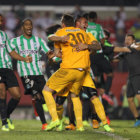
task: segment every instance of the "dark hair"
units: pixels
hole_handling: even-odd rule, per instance
[[[128,34],[125,36],[130,37],[134,40],[135,40],[135,36],[132,34]]]
[[[83,15],[84,19],[85,17],[88,21],[89,13],[84,13]]]
[[[32,24],[32,20],[29,18],[24,18],[26,19],[22,20],[21,25],[22,27],[24,25],[25,21],[30,21]]]
[[[109,39],[110,37],[110,32],[106,29],[104,29],[104,32],[106,36],[108,36]]]
[[[89,19],[97,19],[97,13],[93,11],[91,13],[90,11],[88,15]]]
[[[54,34],[57,30],[57,29],[62,27],[58,24],[54,24],[56,25],[53,25],[47,28],[46,31],[47,36],[51,34]]]
[[[65,24],[66,27],[74,26],[74,19],[71,15],[67,14],[64,14],[62,17],[61,22]]]

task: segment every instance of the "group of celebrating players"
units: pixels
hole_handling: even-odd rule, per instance
[[[34,106],[42,124],[42,130],[50,131],[56,128],[57,131],[63,131],[63,104],[66,99],[68,99],[68,111],[70,123],[71,124],[65,127],[70,130],[84,131],[83,122],[83,115],[86,111],[81,113],[85,106],[87,106],[84,110],[90,110],[93,117],[93,128],[98,128],[99,126],[98,122],[101,121],[106,132],[115,132],[109,125],[105,111],[107,107],[107,101],[112,102],[108,99],[108,95],[112,81],[112,70],[110,62],[113,58],[112,54],[122,52],[123,54],[118,55],[117,59],[124,56],[129,61],[132,54],[135,59],[139,57],[139,44],[135,44],[135,39],[133,35],[126,35],[126,47],[118,47],[108,42],[109,35],[108,31],[102,29],[101,25],[96,23],[97,17],[96,12],[91,12],[87,14],[80,15],[74,19],[70,14],[64,14],[61,19],[61,26],[53,26],[48,28],[48,30],[55,28],[48,36],[48,39],[53,42],[54,48],[52,52],[44,40],[32,34],[33,24],[31,19],[26,19],[22,21],[21,28],[24,33],[20,36],[9,40],[6,33],[2,31],[4,23],[4,17],[0,14],[0,109],[2,124],[2,131],[9,131],[16,128],[10,118],[10,114],[15,110],[21,98],[19,86],[15,75],[12,69],[12,64],[10,56],[17,60],[17,68],[19,76],[20,76],[25,89],[25,94],[31,96],[34,101]],[[62,60],[60,67],[46,82],[41,70],[40,55],[42,50],[48,57],[50,61],[57,62],[58,58]],[[133,71],[134,65],[132,58],[131,60],[130,65],[131,76],[133,80],[129,80],[129,87],[128,102],[131,97],[130,104],[132,104],[135,93],[138,93],[139,87],[132,75],[138,75],[140,69]],[[49,125],[46,121],[42,104],[46,103],[47,106],[52,119]],[[137,112],[133,105],[130,108],[136,119],[137,125],[139,125],[140,118]],[[102,103],[98,96],[96,86],[101,89],[101,94],[104,101]],[[11,94],[11,98],[6,105],[6,90]],[[104,73],[108,76],[104,84],[100,80]],[[90,104],[84,104],[85,100],[82,100],[85,96]],[[91,70],[93,71],[95,84],[90,74]],[[52,97],[55,93],[57,98]],[[135,86],[134,88],[133,82],[135,82]],[[136,65],[138,66],[139,61]],[[107,59],[105,56],[106,53]]]

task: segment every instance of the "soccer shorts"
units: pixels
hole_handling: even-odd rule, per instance
[[[19,85],[16,77],[13,71],[13,70],[6,68],[0,68],[0,83],[4,83],[6,87],[6,89],[14,87],[19,87]]]
[[[58,93],[67,87],[69,87],[69,85],[71,85],[70,92],[75,93],[77,95],[78,95],[81,89],[82,83],[85,76],[85,72],[86,73],[84,70],[72,69],[67,69],[61,68],[55,72],[49,79],[46,84],[47,84],[47,86],[51,89],[52,89]]]
[[[28,76],[25,76],[21,77],[22,82],[25,89],[25,90],[24,94],[27,95],[32,95],[33,96],[37,94],[38,93],[42,94],[42,91],[44,87],[46,82],[44,76],[42,75],[32,75]]]
[[[95,85],[91,77],[89,72],[86,72],[86,74],[82,84],[82,86],[86,87],[90,87],[91,88],[96,89]],[[58,93],[59,96],[67,97],[71,88],[71,85],[67,85],[69,86],[65,88],[65,89]]]
[[[108,62],[110,61],[106,59],[103,53],[98,53],[100,54],[91,55],[90,60],[91,58],[91,68],[93,72],[94,75],[97,76],[102,75],[100,74],[106,73],[107,74],[112,73],[112,67],[110,62]]]
[[[127,97],[130,98],[128,97],[133,97],[138,94],[140,94],[140,75],[136,75],[134,76],[129,78],[127,84]]]

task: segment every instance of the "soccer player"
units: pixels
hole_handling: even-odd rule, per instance
[[[2,131],[8,131],[11,129],[13,130],[15,127],[10,118],[11,113],[14,111],[18,104],[20,100],[21,96],[19,87],[17,79],[12,69],[12,64],[11,59],[7,50],[7,45],[9,41],[8,40],[7,34],[3,31],[2,32],[4,25],[4,18],[0,13],[0,111],[2,123]],[[9,54],[15,59],[26,62],[30,62],[32,61],[30,57],[27,56],[23,57],[20,56],[14,51]],[[8,90],[8,91],[12,97],[8,103],[8,105],[6,105],[6,90]]]
[[[90,64],[89,57],[89,52],[88,50],[84,50],[79,52],[78,51],[76,47],[81,45],[86,47],[87,48],[93,44],[87,46],[88,42],[88,37],[86,33],[82,30],[74,27],[74,20],[72,16],[68,15],[63,15],[61,22],[62,25],[62,29],[61,29],[56,32],[56,36],[69,36],[70,39],[65,43],[61,43],[59,42],[55,43],[55,52],[56,56],[58,56],[62,55],[62,62],[59,70],[51,76],[46,85],[44,88],[43,93],[44,97],[50,113],[52,117],[52,121],[49,125],[46,130],[50,130],[60,125],[60,121],[57,114],[56,109],[56,105],[54,100],[52,96],[52,93],[56,92],[58,93],[70,85],[72,86],[70,90],[73,104],[74,108],[74,111],[77,124],[77,130],[81,131],[83,130],[82,117],[82,108],[80,100],[78,96],[82,83],[82,81]],[[82,43],[87,43],[85,44],[80,44]]]
[[[139,87],[140,79],[140,44],[135,42],[135,36],[132,34],[128,34],[127,36],[126,34],[125,40],[125,44],[131,51],[131,53],[127,53],[123,54],[120,58],[124,58],[126,60],[128,67],[129,74],[127,86],[127,97],[129,105],[129,107],[134,116],[136,121],[134,125],[136,127],[140,125],[140,116],[137,109],[136,110],[136,106],[134,102],[134,98],[135,96],[138,100],[140,106],[140,85]]]
[[[25,95],[31,95],[34,100],[35,98],[35,106],[37,113],[39,116],[42,123],[42,130],[46,129],[47,125],[45,118],[44,113],[42,106],[42,105],[44,102],[44,100],[42,94],[42,90],[45,84],[46,83],[43,75],[41,70],[40,57],[40,52],[42,51],[47,54],[51,57],[50,50],[46,44],[46,42],[42,39],[33,35],[32,34],[33,25],[31,20],[29,19],[25,19],[22,23],[22,27],[23,35],[20,36],[11,40],[9,45],[8,47],[9,51],[13,51],[14,50],[19,54],[24,57],[24,56],[28,55],[32,56],[33,61],[32,62],[27,64],[27,63],[19,61],[17,63],[17,68],[25,89]]]
[[[107,124],[106,116],[104,110],[103,106],[98,97],[96,88],[90,75],[89,70],[86,74],[84,81],[82,85],[83,86],[82,88],[86,93],[89,99],[90,101],[91,99],[92,104],[93,104],[98,115],[102,121],[104,125],[104,129],[107,131],[113,131]],[[76,23],[76,27],[81,29],[85,31],[88,25],[87,20],[85,17],[80,16],[78,17],[77,18],[75,22]],[[67,94],[66,94],[70,88],[69,89],[65,89],[65,94],[63,95],[64,94],[57,96],[57,100],[56,101],[59,106],[57,106],[57,110],[58,114],[61,114],[62,110],[62,106],[66,98]],[[92,43],[97,47],[94,47],[94,52],[99,49],[100,49],[99,45],[97,41],[91,33],[88,33],[91,44]],[[71,118],[72,111],[70,108],[69,112],[71,117],[70,118],[70,123],[71,123],[70,125],[66,127],[66,129],[70,129],[74,130],[74,118],[75,117]],[[81,51],[85,49],[84,46],[81,47],[76,50]],[[89,68],[90,70],[90,65]]]

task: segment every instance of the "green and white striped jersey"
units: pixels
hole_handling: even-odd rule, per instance
[[[22,61],[18,61],[17,66],[18,72],[20,76],[35,75],[42,75],[42,67],[40,62],[40,58],[41,56],[40,52],[43,51],[46,53],[50,50],[48,46],[47,46],[45,41],[42,39],[33,35],[30,39],[25,38],[22,34],[21,36],[20,36],[16,38],[14,38],[8,42],[8,52],[10,52],[14,50],[21,56],[26,57],[27,55],[31,55],[32,57],[32,61],[31,63],[27,63]]]
[[[6,45],[8,41],[8,39],[7,34],[3,31],[0,30],[0,68],[10,68],[11,70],[12,66],[11,57],[10,57],[8,52],[7,49],[7,45]]]

